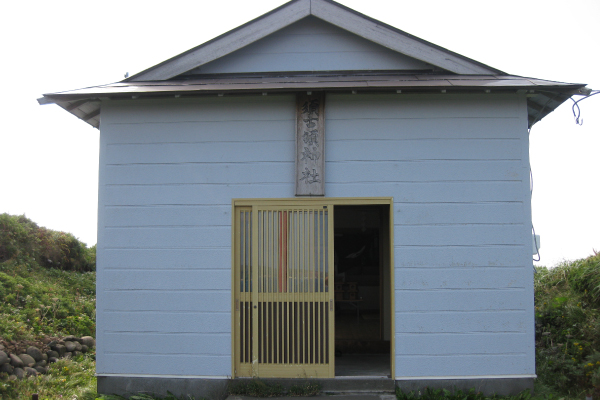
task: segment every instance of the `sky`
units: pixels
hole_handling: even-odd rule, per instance
[[[0,213],[23,214],[42,226],[71,233],[89,245],[96,244],[99,131],[54,105],[39,106],[36,101],[42,94],[115,82],[123,79],[126,72],[132,75],[236,27],[284,3],[280,0],[234,1],[171,1],[165,2],[106,0],[100,2],[59,0],[50,2],[5,2],[1,7],[3,17],[0,29],[4,57],[0,65],[4,89],[0,101]],[[339,0],[342,4],[433,43],[511,74],[572,83],[586,83],[591,89],[600,89],[599,50],[600,32],[595,25],[600,15],[600,2],[596,0],[528,0],[493,2],[463,1]],[[600,249],[600,99],[599,95],[580,102],[583,125],[574,124],[570,100],[533,127],[530,136],[530,155],[534,186],[532,201],[533,222],[537,234],[541,235],[541,261],[535,265],[554,266],[562,261],[583,258]]]

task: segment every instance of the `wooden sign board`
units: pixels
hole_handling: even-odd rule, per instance
[[[324,177],[324,158],[325,154],[324,149],[324,107],[325,97],[323,93],[312,95],[298,95],[296,109],[297,120],[296,139],[296,159],[295,163],[296,185],[296,196],[324,196],[325,192]]]

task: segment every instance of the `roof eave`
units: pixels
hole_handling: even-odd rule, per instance
[[[256,84],[239,83],[177,85],[177,82],[149,82],[136,85],[132,83],[119,83],[76,91],[46,94],[37,101],[41,104],[54,103],[93,126],[99,129],[101,101],[111,99],[192,97],[231,94],[238,95],[260,93],[291,93],[305,91],[347,92],[351,90],[365,92],[439,93],[492,92],[522,92],[528,95],[529,128],[538,122],[573,95],[585,95],[585,85],[557,83],[510,76],[495,83],[491,78],[477,85],[475,79],[452,79],[424,80],[388,81],[382,80],[371,82],[366,80],[356,81],[334,81],[318,82],[314,81],[278,83],[260,82]],[[499,82],[536,82],[529,85],[501,83]]]

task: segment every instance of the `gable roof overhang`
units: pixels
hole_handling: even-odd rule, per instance
[[[281,76],[232,76],[208,77],[185,80],[155,81],[149,82],[121,82],[64,92],[46,94],[39,100],[40,104],[54,103],[98,129],[100,122],[101,101],[111,100],[171,98],[252,94],[293,93],[308,91],[325,91],[329,93],[364,93],[368,92],[387,93],[512,93],[519,92],[527,95],[529,127],[539,121],[573,95],[585,95],[585,85],[565,83],[508,75],[454,75],[366,74],[362,72],[353,74],[301,74]]]
[[[451,73],[464,74],[507,75],[501,71],[431,43],[367,16],[331,0],[293,0],[253,20],[185,52],[125,79],[123,82],[131,82],[168,80],[238,50],[298,21],[311,15],[324,21],[377,44],[424,62],[434,65]]]
[[[341,5],[332,0],[293,0],[243,25],[205,43],[117,83],[64,92],[46,94],[37,101],[41,104],[54,103],[96,128],[100,125],[101,102],[105,100],[134,98],[185,97],[221,94],[240,94],[311,91],[344,92],[353,91],[418,93],[429,92],[526,92],[530,127],[555,109],[574,94],[587,95],[590,91],[582,84],[565,83],[513,76],[421,39]],[[308,16],[313,16],[370,41],[447,71],[448,76],[437,73],[426,74],[422,71],[346,71],[292,72],[271,74],[191,75],[185,78],[182,74],[236,51]]]

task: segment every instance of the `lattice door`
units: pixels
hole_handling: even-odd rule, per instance
[[[308,207],[256,206],[235,208],[235,259],[234,278],[235,284],[234,351],[236,376],[283,377],[318,377],[325,378],[334,376],[334,330],[333,255],[333,207],[329,205],[317,205],[313,203]]]

